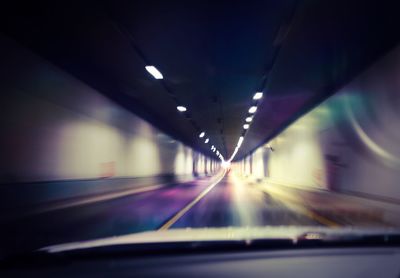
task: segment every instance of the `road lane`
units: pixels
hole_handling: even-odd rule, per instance
[[[224,172],[222,176],[216,181],[214,182],[200,193],[196,198],[177,213],[158,229],[161,230],[165,230],[169,229],[172,225],[184,215],[203,198],[212,190],[213,190],[215,186],[219,184],[220,182],[224,177],[226,173]]]
[[[308,226],[321,226],[319,222],[301,213],[290,209],[282,202],[274,198],[262,191],[244,182],[230,172],[224,178],[206,197],[201,200],[189,211],[178,220],[171,228],[181,228],[220,227],[267,226],[265,225],[276,226],[285,225]]]
[[[313,226],[330,225],[331,221],[315,210],[315,206],[320,202],[319,198],[292,200],[281,195],[270,192],[258,184],[252,184],[230,172],[219,182],[220,177],[201,179],[190,183],[176,184],[152,191],[75,207],[62,209],[24,217],[11,222],[1,223],[0,238],[0,251],[5,253],[30,250],[53,244],[114,236],[159,229],[163,227],[172,229],[181,228],[228,227],[283,226]],[[348,216],[344,215],[340,210],[336,211],[329,203],[328,194],[324,200],[328,208],[333,208],[328,218],[334,214],[338,220]],[[361,223],[353,217],[348,222]]]
[[[172,185],[156,190],[100,202],[46,212],[34,215],[30,215],[1,223],[0,238],[0,252],[21,251],[33,249],[52,244],[113,236],[158,229],[164,223],[194,199],[218,177],[200,179],[194,182]]]

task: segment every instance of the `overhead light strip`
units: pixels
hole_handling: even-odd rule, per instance
[[[145,68],[154,78],[160,80],[158,79],[163,79],[163,75],[161,73],[155,66],[149,65],[147,66],[145,66]]]

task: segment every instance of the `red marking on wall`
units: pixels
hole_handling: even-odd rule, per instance
[[[100,166],[100,177],[103,178],[107,178],[115,176],[116,172],[115,162],[113,161],[109,162],[101,163]]]

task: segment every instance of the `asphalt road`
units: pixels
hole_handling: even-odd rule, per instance
[[[163,229],[214,227],[263,226],[270,225],[319,226],[324,224],[315,218],[290,206],[275,196],[274,197],[254,186],[250,185],[231,173],[229,173],[222,178],[206,178],[189,183],[177,184],[146,192],[94,203],[68,208],[60,209],[18,218],[1,224],[0,250],[4,253],[27,251],[54,244],[127,234],[145,231]]]
[[[36,249],[51,244],[113,236],[158,229],[165,222],[194,199],[206,188],[210,185],[213,179],[207,178],[193,182],[167,186],[156,190],[89,204],[21,217],[1,223],[0,251],[7,253]]]
[[[281,201],[252,186],[250,186],[231,173],[225,176],[213,190],[198,202],[184,215],[171,226],[171,228],[184,228],[189,227],[193,228],[214,227],[223,227],[270,226],[292,225],[301,226],[312,226],[320,224],[311,218],[304,215],[289,208]]]

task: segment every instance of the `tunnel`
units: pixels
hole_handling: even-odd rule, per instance
[[[221,229],[272,227],[283,229],[301,228],[330,229],[352,228],[363,229],[400,229],[400,32],[400,18],[394,1],[384,5],[374,1],[217,1],[103,1],[16,1],[0,9],[0,101],[1,105],[0,166],[0,257],[57,244],[156,231],[206,230],[209,237]]]

